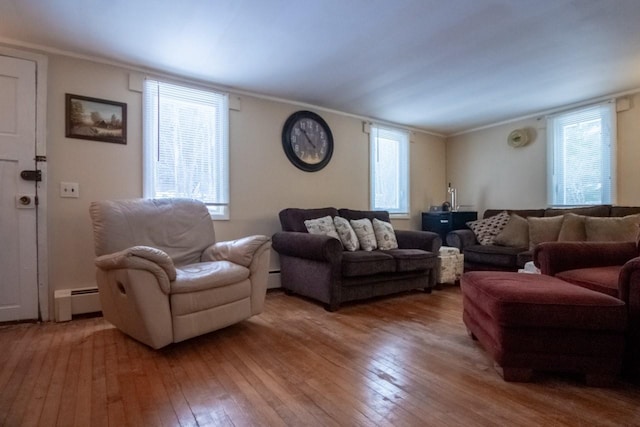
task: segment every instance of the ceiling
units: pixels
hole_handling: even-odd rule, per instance
[[[207,0],[0,0],[0,42],[72,53],[177,75],[238,90],[327,108],[447,135],[600,97],[640,89],[640,0]]]

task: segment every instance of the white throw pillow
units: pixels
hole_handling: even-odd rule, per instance
[[[310,220],[305,220],[304,223],[307,229],[310,234],[315,234],[326,235],[340,240],[340,239],[334,225],[333,220],[331,216],[324,217]]]
[[[334,224],[341,241],[345,249],[349,251],[355,251],[361,248],[360,246],[358,238],[350,224],[349,221],[344,218],[337,216],[334,219]]]
[[[373,227],[377,243],[379,249],[384,250],[394,249],[398,248],[398,245],[394,230],[392,226],[389,222],[382,221],[374,217],[373,222]]]
[[[358,220],[351,220],[350,223],[358,238],[361,248],[366,251],[371,251],[377,249],[377,244],[376,239],[371,221],[366,218]]]

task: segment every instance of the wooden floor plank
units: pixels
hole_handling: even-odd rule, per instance
[[[239,324],[156,351],[118,332],[102,318],[75,319],[66,323],[0,325],[0,425],[21,426],[81,425],[104,426],[189,426],[212,425],[245,426],[390,426],[499,426],[640,425],[640,386],[620,379],[612,388],[588,388],[581,377],[541,373],[530,383],[506,383],[494,370],[490,358],[478,343],[468,337],[461,319],[461,293],[453,286],[428,294],[415,292],[348,305],[331,314],[318,304],[276,291],[268,294],[264,313]]]

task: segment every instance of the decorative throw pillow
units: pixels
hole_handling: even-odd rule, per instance
[[[519,248],[528,248],[529,244],[529,228],[527,219],[516,214],[512,213],[509,220],[502,231],[494,238],[494,244]]]
[[[640,214],[636,214],[623,217],[587,217],[585,221],[585,226],[587,241],[637,241],[640,224]]]
[[[493,245],[495,237],[503,230],[510,218],[510,217],[507,211],[503,211],[496,215],[480,220],[468,222],[466,224],[475,234],[476,238],[481,245]]]
[[[334,238],[339,239],[339,237],[334,225],[332,217],[328,215],[328,216],[310,220],[305,220],[304,223],[307,230],[310,234],[314,234],[327,235]]]
[[[582,215],[578,215],[573,213],[566,213],[564,217],[558,238],[558,241],[586,241],[585,221],[587,217]]]
[[[376,239],[371,221],[366,218],[358,220],[351,220],[350,223],[358,238],[359,243],[361,248],[366,251],[371,251],[377,248],[377,244]]]
[[[529,249],[533,250],[538,243],[553,241],[557,241],[562,225],[564,217],[562,216],[554,216],[550,217],[528,217],[527,219],[529,226]]]
[[[382,221],[374,217],[373,222],[373,226],[374,232],[378,247],[381,250],[385,250],[394,249],[398,248],[398,245],[394,230],[392,226],[389,222]]]
[[[348,220],[337,215],[334,219],[334,223],[336,230],[345,249],[349,251],[355,251],[361,248],[360,246],[358,238],[350,224]]]

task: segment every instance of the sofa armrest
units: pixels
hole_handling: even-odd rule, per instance
[[[554,276],[563,271],[591,267],[622,265],[631,259],[638,256],[638,252],[635,242],[546,242],[536,245],[533,255],[534,264],[545,274]]]
[[[635,314],[636,320],[640,320],[640,257],[635,257],[624,264],[619,277],[619,294],[621,299],[627,303],[629,310]]]
[[[472,230],[468,229],[461,229],[455,230],[449,232],[446,237],[446,245],[452,247],[458,248],[461,253],[464,252],[464,248],[470,246],[477,245],[478,243],[475,235]]]
[[[272,246],[274,250],[280,254],[295,257],[326,262],[340,262],[342,257],[343,249],[342,244],[338,239],[324,235],[296,232],[277,232],[272,237]]]
[[[437,253],[442,245],[442,240],[437,233],[426,231],[404,230],[395,230],[395,233],[399,248],[408,249],[421,249],[430,252]]]

